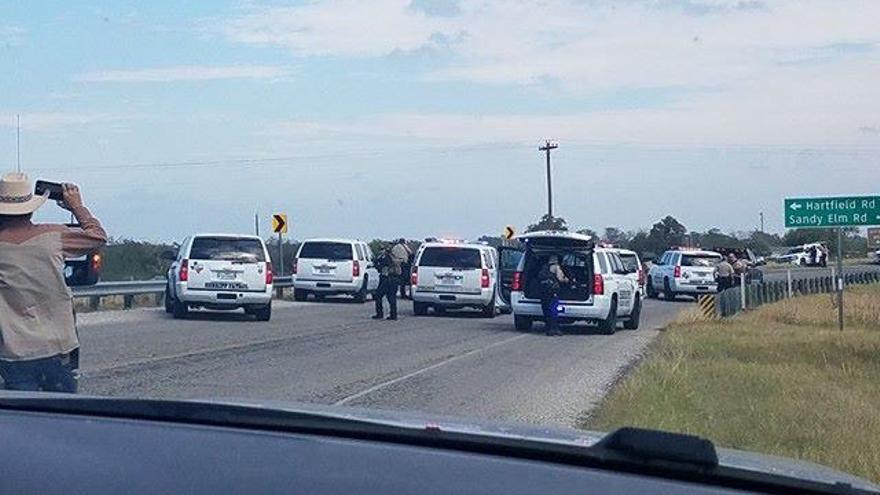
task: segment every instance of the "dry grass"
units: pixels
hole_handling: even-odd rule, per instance
[[[606,430],[627,424],[691,433],[708,437],[722,446],[758,451],[814,461],[880,482],[880,293],[880,285],[848,289],[844,305],[847,329],[841,333],[836,328],[836,312],[829,295],[804,297],[768,306],[723,322],[699,322],[688,314],[666,331],[653,352],[636,370],[620,383],[597,412],[583,421],[584,428]]]

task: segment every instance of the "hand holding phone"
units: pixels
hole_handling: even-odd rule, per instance
[[[63,185],[60,183],[51,182],[42,180],[37,180],[35,184],[35,196],[43,196],[47,190],[49,192],[48,199],[58,201],[63,201]]]

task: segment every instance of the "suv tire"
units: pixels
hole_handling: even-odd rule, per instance
[[[166,287],[164,298],[164,309],[167,314],[173,314],[173,301],[171,293],[170,285]]]
[[[514,323],[516,330],[523,331],[528,331],[532,330],[533,322],[532,318],[525,316],[514,315]]]
[[[361,304],[365,302],[367,296],[368,278],[365,274],[362,286],[359,291],[354,294],[354,299],[356,303],[361,303]]]
[[[257,321],[267,322],[270,321],[271,317],[272,310],[271,303],[262,306],[254,308],[251,312],[255,317]]]
[[[491,302],[482,308],[481,313],[483,317],[488,318],[494,318],[496,315],[496,309],[494,297],[494,293]]]
[[[423,316],[427,315],[428,311],[428,304],[423,302],[419,302],[413,301],[413,312],[415,316]]]
[[[628,319],[624,323],[624,328],[630,330],[635,330],[639,328],[640,320],[640,315],[642,304],[640,297],[636,294],[633,308]]]
[[[671,290],[669,280],[670,279],[666,278],[664,280],[664,298],[668,301],[673,301],[675,298],[676,294]]]
[[[659,296],[653,286],[653,284],[652,277],[648,276],[647,281],[645,288],[647,297],[651,299],[655,299]]]
[[[601,334],[606,335],[613,335],[616,330],[616,326],[618,318],[617,315],[617,299],[615,295],[612,300],[612,301],[607,318],[600,321],[598,327]]]
[[[187,317],[189,313],[189,309],[187,304],[180,301],[175,298],[172,303],[172,314],[174,319],[183,319]]]

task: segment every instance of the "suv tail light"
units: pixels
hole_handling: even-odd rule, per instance
[[[291,271],[292,275],[296,275],[298,270],[298,260],[295,258],[294,257],[292,264],[292,269]]]
[[[601,274],[596,273],[598,274],[594,274],[593,285],[593,295],[604,295],[604,280]]]
[[[513,272],[513,277],[511,285],[511,291],[519,291],[523,290],[522,287],[522,272]]]
[[[183,259],[180,266],[178,275],[179,277],[179,281],[184,282],[188,281],[188,259]]]
[[[681,267],[680,265],[676,265],[674,268],[674,278],[680,278],[681,276]]]
[[[273,267],[271,262],[266,262],[266,266],[265,281],[266,284],[272,284],[274,279]]]
[[[93,253],[90,258],[91,268],[93,272],[100,273],[102,266],[102,258],[100,253]]]
[[[640,286],[645,285],[646,281],[646,277],[645,272],[643,269],[639,269],[638,272],[638,283]]]
[[[411,274],[411,278],[410,281],[411,285],[416,286],[418,285],[418,268],[417,266],[413,266]]]
[[[358,260],[354,260],[352,266],[352,277],[359,277],[360,275],[360,264]]]
[[[481,278],[481,288],[489,288],[490,286],[490,279],[489,270],[485,268],[482,269]]]

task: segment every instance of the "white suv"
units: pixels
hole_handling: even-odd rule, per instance
[[[200,307],[219,310],[243,308],[247,314],[254,315],[259,321],[270,321],[273,283],[273,273],[269,255],[263,240],[255,236],[220,234],[198,234],[185,240],[176,254],[168,256],[174,260],[167,274],[165,309],[176,318],[186,318],[189,308]]]
[[[498,274],[497,273],[498,259],[496,250],[488,245],[445,242],[429,242],[421,245],[416,255],[411,274],[412,297],[414,314],[419,316],[427,314],[428,308],[433,308],[435,312],[466,307],[479,308],[485,317],[495,317]]]
[[[367,294],[374,292],[379,285],[379,275],[373,263],[373,254],[368,244],[360,240],[346,239],[309,239],[302,242],[294,259],[292,271],[295,301],[305,301],[310,293],[319,298],[327,295],[346,294],[352,295],[358,303],[365,301]]]
[[[693,249],[678,249],[667,251],[650,269],[646,285],[647,297],[657,297],[658,293],[662,292],[667,300],[673,300],[677,294],[684,294],[696,297],[700,294],[709,294],[717,292],[717,283],[715,279],[715,266],[724,259],[721,254],[716,252]]]
[[[619,248],[611,248],[614,252],[618,253],[628,274],[629,278],[633,281],[637,294],[641,299],[644,293],[646,281],[646,274],[644,270],[639,256],[635,251]]]
[[[625,328],[636,329],[639,325],[642,302],[635,283],[629,276],[617,251],[613,249],[595,248],[591,237],[573,233],[552,231],[540,231],[517,236],[524,252],[511,282],[510,301],[517,330],[529,330],[535,320],[543,320],[538,275],[551,256],[558,257],[561,266],[572,283],[561,287],[559,291],[559,319],[564,323],[582,320],[597,322],[602,333],[611,335],[615,332],[618,321],[623,320]],[[502,252],[507,250],[515,248],[503,247]]]

